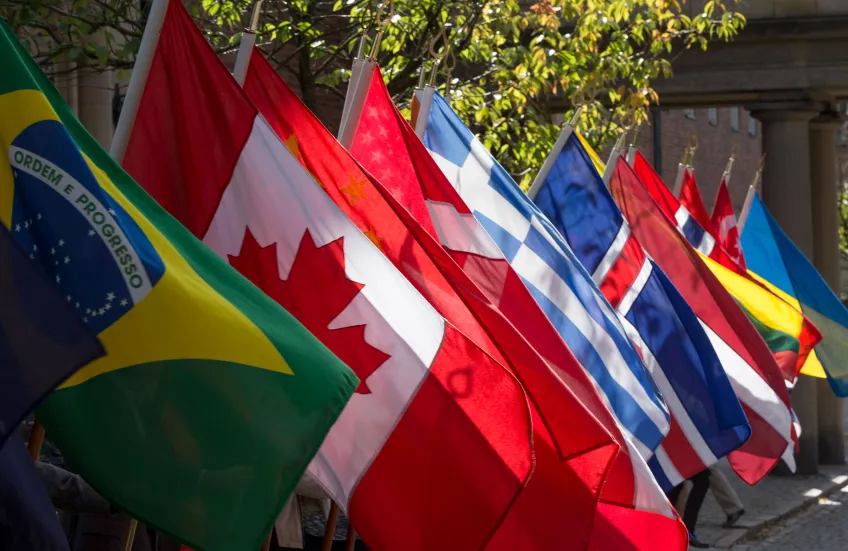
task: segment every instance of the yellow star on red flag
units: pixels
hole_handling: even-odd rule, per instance
[[[371,225],[368,230],[363,233],[379,250],[383,251],[383,245],[384,239],[378,236],[375,230]]]
[[[347,186],[340,188],[340,191],[346,195],[349,203],[353,206],[357,199],[368,199],[364,191],[364,187],[366,183],[364,180],[356,180],[353,175],[349,175],[349,183]]]

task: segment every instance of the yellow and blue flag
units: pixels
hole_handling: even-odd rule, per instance
[[[782,293],[781,297],[800,309],[818,329],[823,338],[808,357],[801,373],[812,374],[823,371],[835,393],[842,397],[848,396],[848,367],[844,360],[848,355],[848,310],[808,259],[793,243],[770,214],[759,197],[755,195],[741,237],[747,267],[757,274]]]

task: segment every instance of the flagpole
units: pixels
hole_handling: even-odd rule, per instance
[[[527,194],[531,201],[533,200],[550,172],[556,159],[564,147],[568,139],[574,133],[582,108],[580,106],[575,112],[571,120],[564,125],[552,149],[528,190]]]
[[[732,168],[735,160],[735,155],[732,154],[729,159],[723,174],[725,185],[729,187],[730,180],[732,172]]]
[[[633,139],[629,145],[625,159],[628,165],[632,166],[635,160],[635,156],[638,149],[636,146],[636,142],[641,124],[637,125],[634,134]]]
[[[261,11],[263,0],[257,0],[253,12],[249,26],[242,32],[238,51],[233,73],[234,78],[238,83],[243,88],[249,66],[252,52],[255,45],[258,22]]]
[[[683,178],[688,167],[686,163],[689,152],[689,148],[685,148],[683,159],[678,165],[678,169],[674,185],[672,192],[675,197],[678,197],[682,187]]]
[[[362,65],[356,82],[352,81],[347,93],[350,98],[350,108],[346,117],[342,119],[338,135],[338,140],[345,149],[349,150],[352,145],[356,131],[359,125],[367,95],[376,66],[375,62],[371,58],[362,60]]]
[[[626,137],[626,131],[621,134],[621,135],[617,141],[611,153],[608,161],[606,165],[604,173],[602,177],[604,184],[608,186],[614,172],[617,163],[623,152],[624,144]]]
[[[45,435],[45,430],[42,424],[36,419],[33,424],[27,445],[28,451],[33,461],[36,462],[39,457]]]
[[[335,530],[339,513],[339,507],[337,503],[333,501],[330,509],[328,518],[326,522],[324,535],[322,540],[321,551],[330,551],[332,547]]]
[[[365,49],[367,41],[367,33],[362,35],[358,46],[357,53],[352,63],[351,73],[351,77],[349,81],[348,93],[345,96],[345,98],[341,120],[343,127],[350,111],[352,95],[350,92],[351,88],[358,82],[361,73],[365,55]]]
[[[764,166],[765,154],[763,154],[752,182],[750,186],[737,223],[738,234],[741,236],[746,221],[754,198],[757,192],[757,188],[761,178]]]
[[[110,149],[110,156],[120,164],[123,160],[152,63],[170,0],[153,0],[139,49],[131,75],[127,91]]]
[[[734,144],[727,164],[723,174],[725,185],[729,187],[730,180],[733,166],[735,160],[736,152],[739,144]]]
[[[753,199],[756,194],[756,190],[755,185],[751,185],[747,193],[746,198],[741,211],[739,217],[737,224],[737,229],[739,234],[741,235],[750,209],[753,201]]]
[[[427,127],[427,123],[434,98],[435,89],[432,85],[427,85],[421,90],[416,91],[415,94],[418,98],[419,107],[415,124],[415,132],[422,140]]]

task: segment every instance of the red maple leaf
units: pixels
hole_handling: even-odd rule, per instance
[[[317,248],[308,230],[304,233],[288,278],[280,280],[277,260],[276,243],[263,248],[259,244],[247,228],[239,256],[229,256],[230,264],[293,315],[328,348],[354,371],[361,381],[356,392],[363,394],[371,393],[365,380],[390,357],[365,341],[365,324],[330,330],[329,325],[350,303],[365,285],[347,279],[342,238]]]

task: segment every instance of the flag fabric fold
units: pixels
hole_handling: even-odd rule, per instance
[[[717,193],[710,222],[714,235],[718,242],[730,256],[732,260],[744,269],[746,269],[737,222],[727,185],[727,176],[723,174]]]
[[[484,236],[498,248],[488,254],[496,260],[505,259],[520,278],[559,334],[587,371],[617,419],[643,454],[649,456],[662,439],[667,429],[667,413],[652,379],[613,311],[563,239],[547,219],[516,185],[505,171],[467,128],[442,97],[436,93],[423,142],[463,202],[463,206]]]
[[[773,468],[789,446],[794,445],[789,400],[783,376],[763,339],[731,296],[716,278],[699,255],[659,205],[626,162],[620,158],[610,183],[610,190],[633,233],[651,257],[663,270],[698,317],[712,343],[742,405],[752,429],[751,437],[742,447],[728,456],[729,462],[739,476],[749,484],[755,484]]]
[[[93,487],[130,514],[200,550],[260,548],[275,516],[356,387],[356,376],[297,321],[195,239],[131,180],[75,119],[69,108],[4,23],[0,23],[0,140],[7,152],[0,168],[0,221],[57,285],[68,306],[96,334],[109,354],[84,366],[47,399],[38,414],[55,444]]]
[[[368,546],[381,549],[425,549],[442,542],[446,549],[481,548],[522,491],[534,467],[531,413],[525,393],[515,377],[436,312],[380,252],[378,236],[359,231],[297,160],[293,143],[287,148],[223,65],[179,1],[170,3],[124,159],[125,168],[162,204],[218,254],[290,312],[358,375],[361,383],[310,464],[309,472],[345,511]],[[357,182],[348,182],[352,201],[362,192]]]
[[[544,324],[547,341],[566,342],[591,377],[614,416],[628,421],[621,437],[629,444],[631,467],[610,473],[605,486],[619,491],[622,473],[635,473],[637,496],[622,491],[619,498],[603,492],[593,531],[593,545],[604,548],[643,549],[650,545],[645,538],[648,530],[664,539],[672,549],[680,545],[678,525],[670,520],[666,502],[636,449],[648,455],[667,431],[667,412],[647,371],[633,349],[612,310],[562,241],[544,218],[438,94],[434,98],[423,131],[424,144],[433,159],[424,154],[420,141],[410,138],[393,149],[393,159],[408,159],[418,181],[417,189],[387,167],[384,182],[415,200],[441,243],[496,300],[502,310],[548,360],[552,361],[545,343],[532,335],[533,328],[524,323],[522,312],[541,311],[552,323]],[[521,290],[498,283],[496,267],[508,267],[507,273],[525,284]],[[372,87],[370,101],[392,105],[380,82]],[[364,116],[365,132],[379,126]],[[366,159],[368,153],[363,144],[360,154]]]
[[[671,412],[671,430],[656,451],[656,461],[651,462],[654,473],[666,491],[701,472],[743,444],[750,437],[750,428],[735,393],[707,336],[695,315],[662,271],[644,251],[617,207],[576,133],[572,133],[558,153],[549,173],[538,190],[534,202],[567,240],[572,249],[621,318],[628,334],[638,347]]]
[[[848,396],[848,369],[844,361],[848,348],[848,311],[837,296],[808,259],[792,242],[768,211],[760,198],[755,195],[743,229],[741,241],[745,252],[748,267],[781,292],[789,300],[797,301],[797,305],[806,317],[812,321],[821,333],[822,339],[807,359],[802,372],[823,370],[833,391],[839,396]]]
[[[376,178],[364,171],[297,98],[260,54],[254,53],[245,83],[245,90],[279,135],[297,155],[303,164],[318,180],[343,212],[378,244],[383,252],[444,317],[511,369],[525,383],[534,413],[536,467],[530,483],[516,503],[526,511],[548,509],[560,513],[558,526],[567,526],[574,546],[580,548],[593,518],[600,485],[611,461],[617,460],[619,446],[582,402],[593,399],[600,402],[590,383],[577,384],[582,370],[569,352],[559,359],[561,368],[569,369],[576,381],[565,386],[524,339],[436,241]],[[526,545],[535,540],[542,544],[549,533],[535,534],[512,521],[512,527],[499,527],[497,539],[502,542],[509,530]],[[372,519],[365,517],[368,511],[361,511],[355,526]],[[381,522],[381,530],[395,530]],[[602,412],[603,404],[595,404]]]

